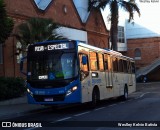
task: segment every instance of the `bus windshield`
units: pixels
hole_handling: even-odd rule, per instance
[[[55,51],[57,52],[50,52],[42,53],[40,52],[32,54],[28,59],[28,79],[31,80],[48,80],[53,81],[57,80],[70,79],[76,77],[78,74],[77,62],[76,53],[60,51]]]

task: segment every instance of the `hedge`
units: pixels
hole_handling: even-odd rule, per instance
[[[24,95],[26,90],[24,86],[24,79],[20,78],[6,77],[0,77],[0,101],[14,98],[20,97]]]

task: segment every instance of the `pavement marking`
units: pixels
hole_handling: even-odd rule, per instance
[[[140,96],[139,98],[141,98],[145,95],[150,93],[152,92],[147,92],[141,95]]]
[[[29,130],[38,129],[38,127],[34,127],[25,129],[23,130]],[[42,126],[42,128],[43,128],[43,127]]]
[[[147,94],[156,93],[160,93],[160,92],[146,92],[142,94],[138,97],[134,98],[135,100],[139,99],[143,97]]]
[[[129,100],[125,101],[128,102],[135,100],[133,99],[131,99]]]
[[[123,104],[127,102],[125,101],[121,102],[117,103],[119,104]]]
[[[109,105],[108,107],[112,107],[118,105],[116,104],[111,104],[113,105]]]
[[[71,118],[73,117],[66,117],[61,119],[60,119],[53,122],[50,123],[53,123],[58,122],[70,119]]]
[[[96,111],[106,108],[107,107],[101,107],[99,108],[93,110]]]
[[[138,98],[133,98],[136,100],[142,98],[140,97],[136,97]]]
[[[92,111],[88,111],[86,112],[80,113],[73,116],[77,116],[75,117],[79,116],[90,113]]]

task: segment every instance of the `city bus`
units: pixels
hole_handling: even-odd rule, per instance
[[[96,106],[98,101],[107,99],[115,97],[121,97],[125,100],[127,99],[129,94],[136,91],[135,68],[135,63],[133,59],[125,56],[118,52],[111,50],[107,49],[103,49],[86,44],[79,41],[63,40],[57,40],[51,41],[41,42],[33,44],[28,47],[27,58],[27,74],[26,72],[27,80],[27,92],[28,102],[32,104],[53,105],[65,105],[74,104],[89,103],[93,105],[91,106]],[[23,73],[23,65],[24,57],[21,61],[21,70]]]

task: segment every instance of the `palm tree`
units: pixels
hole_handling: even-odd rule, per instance
[[[11,32],[12,32],[14,24],[12,19],[7,16],[7,13],[5,9],[5,5],[3,0],[0,0],[0,44],[4,43],[7,38],[9,37]]]
[[[111,17],[111,26],[110,31],[112,47],[111,49],[118,51],[117,50],[117,41],[118,27],[119,11],[119,7],[120,7],[125,10],[125,11],[129,13],[129,21],[128,19],[129,23],[132,19],[133,21],[134,15],[135,10],[139,15],[140,17],[140,10],[135,2],[135,0],[131,0],[127,1],[123,0],[89,0],[89,5],[88,9],[89,11],[94,8],[95,9],[103,9],[103,11],[108,4],[109,6]]]
[[[20,24],[17,28],[17,34],[15,34],[17,38],[21,43],[24,48],[25,45],[25,47],[30,44],[35,44],[33,43],[40,42],[49,40],[58,39],[64,39],[64,37],[56,33],[56,28],[57,30],[60,26],[56,23],[54,23],[51,19],[39,18],[32,18],[28,19],[25,23]]]

